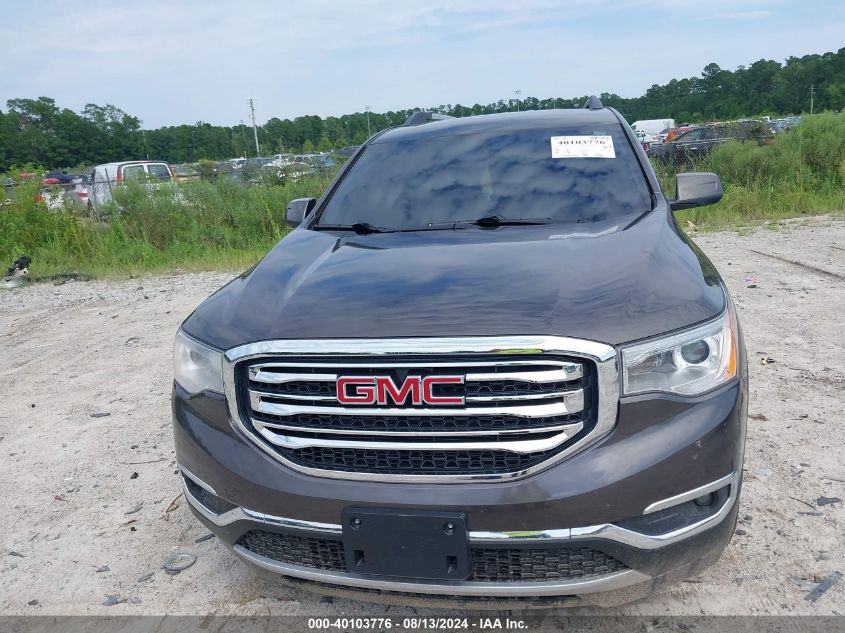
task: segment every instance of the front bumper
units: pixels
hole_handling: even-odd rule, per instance
[[[282,562],[250,550],[240,543],[240,537],[252,530],[298,535],[325,541],[342,540],[342,526],[269,515],[241,507],[215,511],[204,504],[203,499],[212,489],[183,468],[183,491],[195,515],[241,557],[265,569],[295,578],[347,587],[426,594],[503,597],[572,595],[612,591],[652,581],[652,575],[630,568],[590,577],[561,580],[513,582],[476,582],[470,581],[428,582],[417,580],[373,577],[336,570],[323,570]],[[733,474],[667,501],[685,503],[709,494],[721,494],[711,515],[668,532],[644,533],[613,524],[528,532],[503,532],[469,531],[469,547],[519,548],[596,546],[623,559],[647,558],[650,551],[660,549],[660,555],[683,552],[692,564],[714,550],[718,553],[730,538],[734,523],[740,486],[739,474]]]
[[[420,594],[505,597],[583,595],[637,587],[653,588],[676,571],[688,576],[716,560],[731,538],[736,516],[745,433],[746,397],[744,380],[738,380],[699,399],[649,395],[622,399],[616,428],[605,439],[580,454],[525,479],[496,483],[416,484],[330,480],[295,472],[260,451],[231,425],[225,399],[211,394],[189,398],[175,386],[173,406],[177,457],[186,481],[186,497],[198,518],[240,556],[260,566],[291,577],[341,587]],[[341,513],[349,505],[465,512],[471,548],[593,548],[621,562],[623,568],[590,576],[501,582],[437,581],[375,577],[334,569],[320,569],[279,561],[243,547],[238,541],[251,530],[303,536],[326,541],[341,541]],[[663,508],[677,507],[714,490],[720,494],[708,515],[660,532],[637,524],[640,517],[653,516]],[[194,493],[200,488],[225,501],[213,511]]]

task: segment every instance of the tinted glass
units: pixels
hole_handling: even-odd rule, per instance
[[[470,220],[497,215],[510,219],[529,218],[549,218],[554,222],[599,221],[648,210],[651,205],[650,192],[636,158],[620,126],[613,124],[509,131],[497,133],[472,133],[379,140],[367,147],[328,202],[320,218],[320,225],[346,225],[365,223],[388,228],[418,228],[430,223]],[[616,158],[552,158],[551,140],[552,136],[587,136],[608,134],[612,139]]]
[[[704,134],[703,129],[696,129],[684,133],[678,136],[676,140],[680,142],[695,141],[700,140]]]
[[[163,181],[167,181],[170,180],[171,176],[167,166],[163,164],[159,163],[160,164],[148,164],[147,168],[150,176],[155,179]]]
[[[122,172],[124,179],[131,179],[136,180],[141,179],[145,176],[144,171],[143,165],[128,165],[123,167]]]

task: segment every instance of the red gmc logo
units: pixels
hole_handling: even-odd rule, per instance
[[[433,393],[435,385],[452,384],[463,384],[464,380],[463,376],[409,376],[398,386],[390,376],[351,376],[349,377],[339,377],[336,382],[337,398],[341,404],[358,405],[372,405],[405,404],[409,399],[412,405],[464,405],[464,396],[437,396]]]

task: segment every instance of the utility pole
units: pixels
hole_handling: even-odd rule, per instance
[[[365,108],[367,121],[368,131],[368,139],[371,135],[370,121],[370,117],[369,115],[371,107],[368,104]]]
[[[514,91],[517,97],[516,102],[517,100],[517,112],[521,111],[520,110],[520,97],[522,93],[522,90],[516,90]]]
[[[260,157],[260,151],[257,133],[257,129],[255,121],[254,105],[253,102],[254,100],[251,96],[247,101],[250,107],[251,115],[253,129],[256,149],[256,157]]]
[[[815,89],[814,85],[811,85],[810,94],[811,92],[810,109],[810,115],[813,115],[814,107],[814,89]]]

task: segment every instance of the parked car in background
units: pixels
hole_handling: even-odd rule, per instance
[[[675,141],[681,134],[691,131],[700,127],[696,125],[688,125],[686,126],[681,126],[669,128],[666,132],[663,142],[667,143]]]
[[[801,116],[791,116],[773,120],[771,123],[777,132],[787,131],[798,125],[801,121]]]
[[[89,195],[88,190],[90,179],[87,175],[75,179],[70,184],[70,188],[66,188],[64,194],[64,199],[65,205],[72,208],[76,211],[82,213],[87,213],[89,204]]]
[[[263,157],[246,159],[239,169],[241,178],[244,182],[255,183],[259,181],[261,177],[263,167],[269,163],[273,162],[274,158]]]
[[[675,119],[656,119],[652,120],[638,120],[630,126],[641,143],[648,144],[661,142],[664,137],[660,134],[665,130],[675,126]]]
[[[770,143],[774,135],[773,127],[767,122],[756,120],[743,120],[732,122],[711,124],[690,130],[681,134],[672,142],[653,144],[647,149],[647,154],[666,164],[677,165],[692,164],[704,159],[714,148],[731,140],[737,140],[743,142],[751,140],[764,144]]]
[[[317,172],[314,165],[302,159],[302,156],[293,156],[280,160],[275,160],[267,164],[262,167],[262,172],[266,174],[271,174],[283,181],[290,181],[295,182],[304,177],[312,175]]]
[[[340,149],[336,151],[337,154],[347,158],[351,156],[358,150],[360,146],[353,145],[351,146],[347,146]]]
[[[173,181],[179,183],[197,181],[200,179],[200,171],[198,163],[185,163],[187,164],[175,165],[171,165],[171,169],[173,176]]]
[[[88,212],[96,218],[101,217],[103,206],[111,201],[114,188],[126,180],[146,181],[149,186],[154,186],[158,183],[169,182],[173,180],[173,173],[169,165],[162,161],[144,161],[128,161],[108,163],[96,166],[92,171],[90,177],[92,183],[88,191]]]

